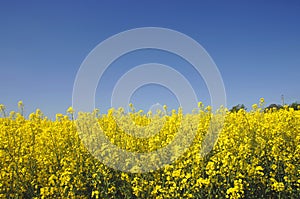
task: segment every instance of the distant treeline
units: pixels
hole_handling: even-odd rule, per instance
[[[300,110],[300,104],[299,102],[295,102],[290,104],[289,105],[287,104],[283,105],[285,106],[278,104],[271,104],[263,108],[266,111],[271,109],[274,110],[283,109],[285,107],[289,108],[293,108],[295,110]],[[240,110],[241,109],[247,110],[246,106],[243,104],[239,104],[235,106],[233,106],[230,110],[230,112],[236,112]]]

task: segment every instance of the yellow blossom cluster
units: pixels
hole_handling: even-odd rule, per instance
[[[263,110],[261,102],[248,112],[242,109],[237,112],[230,112],[225,109],[213,113],[211,107],[205,107],[200,103],[199,108],[191,114],[183,114],[181,109],[169,111],[164,107],[166,114],[159,113],[149,113],[145,114],[141,111],[125,113],[123,108],[109,110],[107,114],[101,114],[96,109],[92,114],[82,113],[75,119],[75,112],[72,108],[68,109],[66,114],[57,114],[55,120],[48,119],[39,109],[25,118],[23,102],[19,102],[19,111],[7,113],[4,105],[0,105],[0,198],[298,198],[300,194],[300,111],[290,108]],[[143,161],[133,159],[129,156],[121,157],[114,153],[110,152],[110,146],[103,143],[94,132],[95,126],[91,125],[91,121],[96,123],[110,143],[121,150],[130,152],[131,154],[140,153],[149,158],[149,165],[143,165]],[[223,124],[212,148],[204,156],[202,152],[205,139],[211,129],[215,130],[218,122]],[[159,153],[153,153],[171,145],[176,138],[182,142],[170,150]],[[119,170],[109,166],[114,162],[122,166]],[[143,172],[143,166],[149,168],[156,168],[148,172]],[[226,119],[217,116],[222,113]],[[99,155],[108,159],[98,159]],[[151,156],[145,155],[153,152]]]

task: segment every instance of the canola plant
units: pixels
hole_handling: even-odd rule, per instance
[[[252,110],[246,111],[242,109],[237,112],[229,112],[225,108],[216,113],[212,112],[211,107],[205,107],[199,102],[199,108],[190,114],[183,114],[181,109],[171,111],[166,114],[158,113],[144,113],[140,111],[133,111],[129,113],[124,113],[124,109],[111,109],[105,114],[100,114],[96,109],[92,114],[80,113],[80,120],[74,117],[75,111],[70,107],[65,114],[57,114],[55,120],[47,119],[39,109],[27,117],[24,116],[24,104],[19,102],[19,111],[7,113],[4,105],[0,105],[0,198],[298,198],[300,194],[300,111],[286,107],[278,110],[274,109],[264,110],[262,98],[260,105],[253,105]],[[109,142],[115,146],[125,151],[147,154],[170,145],[178,133],[182,132],[189,137],[176,150],[184,152],[177,158],[172,157],[178,152],[163,153],[159,156],[153,154],[151,168],[156,168],[148,172],[139,172],[141,168],[133,167],[129,157],[123,157],[122,169],[115,169],[108,165],[105,161],[121,161],[117,154],[104,155],[111,149],[106,144],[99,144],[97,133],[92,133],[95,125],[100,128]],[[205,136],[220,120],[222,127],[212,148],[205,155],[201,155]],[[101,155],[108,159],[101,162],[97,155]],[[221,113],[225,116],[223,121],[216,116]],[[214,125],[209,125],[214,117]],[[161,164],[165,159],[169,164]],[[93,126],[88,122],[93,121]]]

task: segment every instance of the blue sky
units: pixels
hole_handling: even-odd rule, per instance
[[[72,90],[77,71],[88,53],[102,41],[115,34],[129,29],[149,26],[169,28],[186,34],[201,44],[211,56],[218,67],[223,78],[227,96],[227,107],[242,103],[249,107],[252,103],[257,103],[260,97],[264,97],[267,103],[281,103],[281,97],[283,93],[287,102],[300,101],[299,77],[300,71],[300,1],[42,1],[0,1],[0,65],[1,73],[0,96],[0,104],[5,104],[8,110],[16,109],[18,100],[23,100],[27,114],[39,107],[47,115],[53,117],[55,113],[64,112],[72,103]],[[194,74],[193,70],[181,59],[169,53],[152,50],[132,53],[118,59],[111,67],[99,83],[96,96],[96,105],[102,111],[107,109],[110,105],[109,97],[110,91],[120,75],[136,65],[151,62],[168,64],[183,73],[191,82],[200,100],[209,105],[209,95],[202,79]],[[153,104],[157,102],[175,107],[177,102],[173,95],[165,88],[153,85],[149,85],[140,89],[133,95],[132,100],[140,108],[146,109]]]

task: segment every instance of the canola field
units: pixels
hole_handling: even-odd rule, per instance
[[[300,111],[288,107],[267,110],[263,109],[263,99],[261,103],[246,111],[242,109],[236,112],[230,112],[224,108],[213,113],[210,107],[205,107],[199,102],[199,108],[190,114],[183,114],[181,109],[170,111],[165,115],[160,112],[156,113],[145,113],[133,110],[126,114],[122,108],[116,110],[112,109],[105,114],[101,114],[96,110],[92,113],[81,114],[81,120],[74,117],[75,111],[70,107],[65,114],[57,114],[55,120],[50,120],[38,109],[27,117],[23,116],[24,110],[23,102],[19,102],[19,110],[8,113],[4,105],[0,105],[0,198],[134,198],[299,198],[300,194]],[[143,166],[154,170],[143,172],[143,167],[132,166],[138,159],[132,159],[128,156],[121,158],[118,154],[110,153],[110,146],[102,143],[93,131],[96,124],[102,130],[109,142],[123,150],[135,153],[146,153],[154,152],[171,144],[178,133],[182,135],[179,139],[184,141],[171,151],[151,156],[151,164]],[[210,146],[204,138],[215,142],[211,150],[204,150]],[[111,168],[112,163],[121,161],[119,169]],[[208,133],[219,131],[217,136],[207,137]],[[144,135],[138,135],[142,130]],[[169,162],[166,166],[163,162]],[[176,154],[181,154],[175,158]]]

